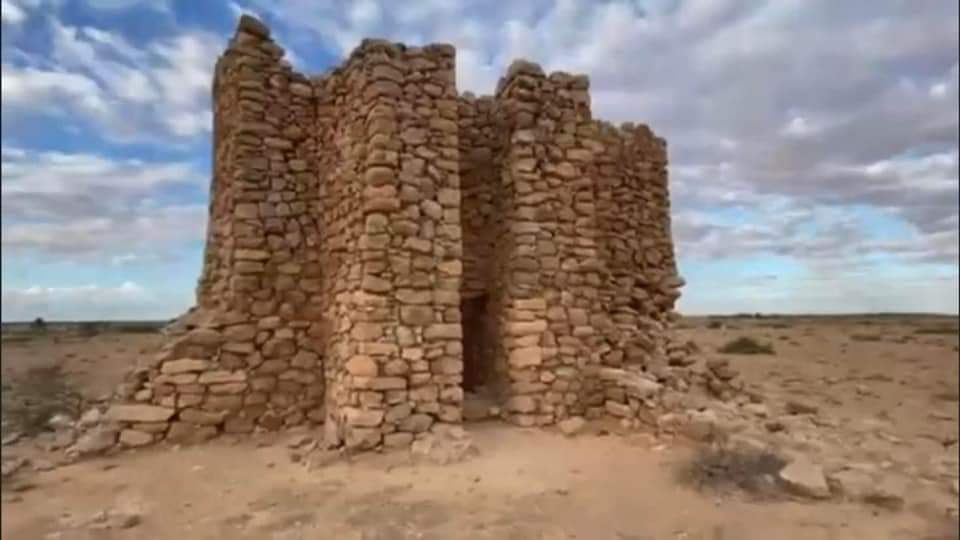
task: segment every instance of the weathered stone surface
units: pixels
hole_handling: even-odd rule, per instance
[[[116,444],[118,436],[118,431],[113,428],[101,425],[97,425],[79,437],[73,446],[68,449],[66,453],[82,456],[87,456],[99,454],[111,448]]]
[[[109,421],[124,422],[163,422],[168,420],[174,415],[175,410],[171,408],[139,404],[115,404],[110,407],[105,416],[105,420]]]
[[[580,432],[586,424],[585,420],[581,417],[572,417],[558,423],[558,427],[564,435],[573,436]]]
[[[226,415],[226,411],[208,411],[197,409],[188,408],[181,411],[178,416],[181,421],[192,424],[207,425],[216,425],[222,423]]]
[[[183,359],[167,361],[162,364],[161,373],[166,374],[175,374],[195,372],[200,372],[206,370],[210,365],[209,361],[200,359],[183,358]]]
[[[133,447],[143,446],[149,444],[154,440],[152,434],[132,429],[127,429],[120,432],[119,441],[122,445]]]
[[[822,468],[803,457],[798,457],[779,472],[779,478],[790,490],[799,495],[817,499],[825,499],[830,497],[830,490]]]
[[[422,459],[437,465],[446,465],[461,462],[480,453],[468,435],[461,430],[457,431],[450,429],[431,433],[424,437],[414,441],[411,447],[411,453],[415,458]]]
[[[197,444],[214,438],[217,434],[217,427],[210,425],[200,425],[183,422],[172,422],[166,436],[165,440],[171,443],[184,444]]]

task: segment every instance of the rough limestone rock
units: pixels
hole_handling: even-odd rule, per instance
[[[457,427],[443,429],[437,429],[412,443],[411,452],[415,459],[424,460],[435,465],[446,465],[463,461],[479,453],[468,433]]]
[[[779,472],[779,478],[789,490],[798,495],[816,499],[826,499],[832,496],[822,468],[803,457],[797,457]]]
[[[574,436],[582,430],[586,424],[586,421],[581,417],[574,417],[563,420],[557,424],[562,433],[567,436]]]
[[[81,456],[87,456],[99,454],[111,448],[116,444],[118,437],[118,430],[104,425],[99,425],[87,431],[78,439],[74,445],[67,450],[67,455],[71,454]]]
[[[839,495],[849,500],[862,502],[895,511],[902,509],[905,503],[904,497],[905,483],[902,479],[880,472],[872,472],[856,469],[847,469],[832,473],[827,476],[830,487]]]
[[[121,422],[162,422],[171,418],[174,414],[175,410],[171,408],[141,404],[115,404],[109,408],[104,418],[106,421]]]

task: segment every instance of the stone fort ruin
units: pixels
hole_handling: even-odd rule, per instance
[[[643,424],[669,393],[682,393],[698,381],[722,393],[724,377],[674,377],[689,365],[683,345],[671,341],[669,330],[682,281],[677,275],[671,234],[665,142],[644,125],[612,126],[591,117],[588,78],[559,72],[547,75],[536,65],[520,60],[511,65],[492,97],[458,93],[455,84],[455,49],[448,45],[409,46],[366,39],[340,67],[313,79],[295,72],[263,23],[245,15],[214,70],[213,174],[205,255],[194,308],[158,354],[132,372],[106,416],[124,445],[135,446],[163,440],[197,442],[217,435],[306,424],[321,425],[328,443],[357,449],[408,445],[423,434],[463,422],[465,397],[481,391],[494,398],[501,418],[521,426],[549,426],[570,417],[617,416],[627,425]]]

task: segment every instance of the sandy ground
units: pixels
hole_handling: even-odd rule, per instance
[[[466,425],[480,452],[463,463],[441,466],[414,462],[402,451],[319,462],[317,454],[302,456],[287,445],[305,433],[264,434],[241,440],[223,439],[198,447],[137,450],[39,471],[26,467],[4,483],[2,534],[3,539],[458,539],[685,539],[689,540],[830,539],[955,539],[955,522],[945,516],[956,511],[958,384],[957,335],[916,331],[944,324],[935,320],[887,319],[730,320],[721,328],[708,319],[685,319],[680,332],[700,345],[706,357],[728,357],[750,385],[765,395],[770,417],[755,422],[778,421],[787,402],[801,400],[819,409],[802,427],[793,416],[782,443],[790,451],[804,450],[824,463],[876,463],[891,476],[908,482],[901,492],[906,503],[899,512],[857,502],[788,500],[756,501],[743,494],[701,492],[678,482],[674,470],[693,453],[687,442],[660,440],[644,434],[621,435],[595,424],[572,439],[554,432],[520,429],[493,422]],[[82,339],[36,339],[2,344],[3,382],[15,380],[30,366],[58,362],[83,391],[93,397],[109,391],[135,356],[159,341],[156,335],[118,334]],[[775,355],[720,355],[712,351],[731,339],[745,335],[774,344]],[[140,516],[136,526],[100,531],[80,524],[104,509]],[[16,453],[39,460],[30,440],[3,447],[4,457]]]

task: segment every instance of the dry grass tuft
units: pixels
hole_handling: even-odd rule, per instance
[[[777,480],[777,475],[788,462],[780,456],[768,451],[752,450],[715,446],[698,448],[688,459],[680,463],[675,471],[677,482],[692,487],[698,491],[725,492],[740,491],[757,498],[768,499],[778,499],[786,496]]]
[[[853,334],[849,336],[852,341],[865,342],[876,342],[883,341],[883,337],[877,334]]]
[[[771,345],[761,343],[749,337],[739,337],[727,343],[718,349],[718,353],[731,354],[774,354],[774,350]]]
[[[945,325],[929,326],[925,326],[914,329],[914,334],[923,335],[960,335],[960,326],[946,324]]]
[[[0,396],[2,396],[2,431],[4,435],[15,432],[30,436],[49,430],[48,422],[55,414],[65,414],[75,417],[79,412],[82,405],[82,398],[79,392],[75,390],[59,366],[33,368],[21,376],[4,380],[0,386]]]

